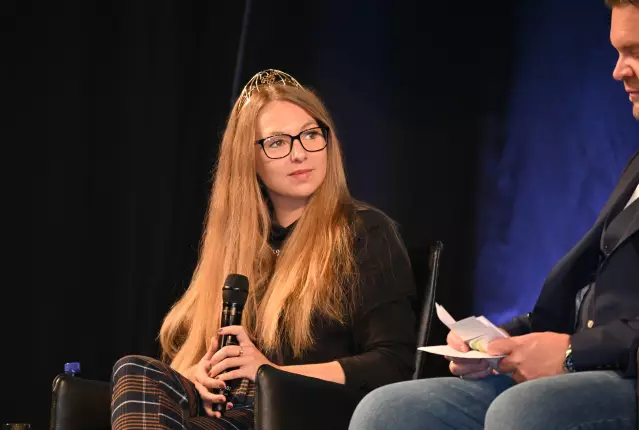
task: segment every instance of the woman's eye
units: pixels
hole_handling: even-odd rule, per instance
[[[308,131],[310,132],[306,132],[303,137],[307,140],[311,140],[314,139],[319,136],[320,133],[316,131]]]
[[[273,148],[277,148],[283,145],[283,141],[281,140],[273,140],[275,141],[270,141],[267,143],[268,147]]]

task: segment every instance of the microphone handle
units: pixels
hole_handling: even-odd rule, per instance
[[[224,327],[232,325],[241,325],[242,307],[235,303],[224,303],[223,307],[221,327]],[[219,348],[232,345],[239,345],[236,335],[224,335],[219,337]],[[225,390],[217,389],[213,390],[215,394],[221,394],[225,396],[228,403],[233,387],[238,381],[232,380],[234,381],[227,381]],[[226,409],[226,404],[216,403],[212,405],[213,411],[219,411],[223,416]],[[224,373],[235,369],[236,368],[231,368],[222,373]]]
[[[223,319],[222,326],[241,325],[242,313],[243,310],[241,306],[236,303],[225,303],[223,314]],[[221,337],[219,344],[220,348],[231,345],[239,345],[236,335],[225,335]]]

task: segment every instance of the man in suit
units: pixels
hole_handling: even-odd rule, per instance
[[[501,327],[512,337],[493,341],[487,348],[491,355],[504,356],[496,370],[485,360],[452,359],[450,371],[459,378],[436,378],[398,383],[383,387],[370,393],[359,405],[351,422],[350,430],[404,429],[519,429],[637,429],[637,349],[639,345],[639,151],[632,156],[617,185],[593,227],[583,238],[552,270],[531,313],[514,319]],[[608,0],[612,9],[611,42],[620,55],[613,73],[614,78],[623,82],[633,107],[633,115],[639,120],[639,2],[635,0]],[[468,351],[469,347],[451,331],[447,343],[457,350]]]

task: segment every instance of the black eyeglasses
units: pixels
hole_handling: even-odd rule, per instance
[[[293,136],[286,134],[281,134],[257,140],[255,143],[261,146],[266,156],[272,159],[279,159],[288,156],[292,150],[294,141],[298,140],[306,152],[318,152],[324,149],[328,145],[329,128],[323,125],[301,131],[298,135]]]

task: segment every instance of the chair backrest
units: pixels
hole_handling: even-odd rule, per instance
[[[439,273],[439,269],[441,254],[443,250],[443,242],[437,241],[430,247],[428,258],[427,274],[424,276],[423,271],[424,265],[417,261],[411,261],[416,283],[418,289],[422,289],[423,298],[422,299],[421,314],[418,320],[418,330],[417,347],[427,346],[429,337],[436,296],[436,290]],[[424,364],[427,354],[417,350],[415,362],[415,370],[413,375],[413,379],[418,379],[422,377],[424,372]]]
[[[111,384],[107,382],[89,380],[64,374],[60,374],[54,379],[52,389],[51,420],[50,429],[55,430],[104,430],[111,429],[111,413],[110,409],[111,397]]]

